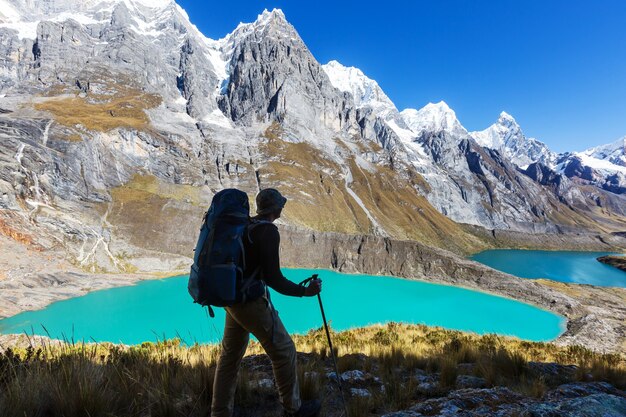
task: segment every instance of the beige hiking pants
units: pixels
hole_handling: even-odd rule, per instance
[[[275,379],[282,405],[287,412],[293,413],[299,410],[301,404],[298,380],[296,370],[296,350],[293,342],[270,302],[263,297],[254,301],[225,308],[226,315],[222,349],[215,374],[211,412],[211,417],[232,417],[234,397],[238,373],[241,361],[245,353],[251,333],[258,339],[271,360]]]

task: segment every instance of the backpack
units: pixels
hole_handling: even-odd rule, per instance
[[[246,290],[259,271],[244,280],[245,260],[243,238],[250,224],[250,210],[247,194],[237,189],[226,189],[219,192],[213,197],[211,205],[205,215],[196,247],[188,284],[188,290],[195,303],[208,307],[210,316],[215,317],[211,306],[224,307],[246,301]]]

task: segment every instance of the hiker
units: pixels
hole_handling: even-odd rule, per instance
[[[296,370],[296,353],[295,346],[272,304],[266,285],[282,294],[295,297],[314,296],[321,292],[321,280],[314,280],[306,287],[294,283],[283,276],[280,269],[279,254],[280,235],[277,228],[273,223],[280,215],[287,200],[277,190],[269,188],[260,191],[256,198],[257,216],[253,217],[244,239],[245,258],[246,264],[244,276],[248,277],[257,274],[253,283],[247,289],[247,301],[227,307],[221,354],[219,358],[214,381],[211,413],[211,417],[232,417],[234,398],[238,371],[249,341],[250,332],[258,339],[271,360],[276,384],[286,416],[317,416],[321,407],[319,400],[301,401]]]

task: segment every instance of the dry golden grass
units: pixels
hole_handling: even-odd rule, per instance
[[[129,96],[115,97],[101,103],[90,103],[84,98],[79,97],[59,98],[52,98],[34,105],[37,110],[50,112],[58,123],[68,127],[80,125],[88,130],[106,132],[118,128],[126,128],[140,130],[148,129],[149,119],[144,110],[158,106],[161,102],[161,98],[153,94],[140,93],[135,96]]]
[[[405,356],[413,356],[417,358],[429,358],[445,353],[445,357],[451,357],[450,353],[453,352],[457,360],[472,362],[478,350],[493,351],[503,349],[513,354],[521,355],[525,361],[552,362],[561,364],[586,366],[595,360],[604,359],[609,360],[619,369],[626,371],[626,357],[618,354],[602,355],[578,346],[561,347],[551,343],[525,341],[515,338],[493,335],[482,335],[419,325],[391,323],[385,325],[377,325],[336,333],[333,337],[333,343],[338,349],[340,355],[360,353],[370,356],[378,356],[400,350]],[[294,336],[294,340],[299,350],[320,352],[327,349],[325,333],[320,329],[301,336]],[[260,346],[253,344],[248,353],[261,353]]]
[[[59,139],[64,140],[70,142],[82,142],[83,140],[83,138],[77,133],[68,133],[70,134],[62,135],[58,136]]]
[[[422,186],[423,179],[417,176],[410,181],[400,178],[398,174],[389,167],[377,167],[377,172],[373,173],[361,169],[352,158],[349,162],[353,178],[352,188],[361,198],[368,209],[378,220],[385,229],[390,232],[394,238],[416,240],[429,244],[466,253],[477,248],[485,248],[484,244],[477,238],[467,234],[454,222],[437,211],[416,189]]]
[[[204,202],[201,197],[201,191],[199,187],[189,185],[177,184],[173,184],[161,181],[156,177],[152,175],[146,175],[136,174],[129,182],[119,187],[111,189],[111,195],[114,201],[123,204],[133,202],[145,202],[154,196],[167,200],[184,201],[194,205],[199,205]]]
[[[215,366],[220,350],[217,345],[183,346],[178,340],[129,346],[107,344],[36,344],[31,347],[0,351],[0,407],[4,417],[62,415],[118,416],[159,415],[205,416],[209,411]],[[360,369],[379,379],[387,389],[374,393],[370,399],[351,398],[350,403],[351,416],[376,415],[404,408],[424,398],[417,390],[412,375],[416,372],[438,373],[439,391],[428,395],[444,395],[455,386],[460,364],[471,365],[473,375],[484,378],[488,385],[507,386],[527,396],[539,397],[564,382],[583,380],[607,381],[619,388],[626,387],[626,366],[624,356],[598,354],[581,347],[560,347],[547,343],[535,343],[491,335],[481,336],[423,326],[392,323],[331,334],[337,350],[339,371]],[[339,416],[340,405],[336,386],[325,375],[332,369],[324,331],[320,329],[293,338],[299,352],[310,352],[299,357],[299,376],[303,398],[323,398],[326,416]],[[279,416],[280,412],[275,389],[256,387],[257,379],[271,377],[267,356],[252,356],[263,352],[258,343],[251,342],[237,385],[236,406],[241,416]],[[533,371],[529,362],[552,362],[580,367],[567,375],[559,375],[549,380]]]
[[[84,75],[88,81],[84,82],[98,85],[100,91],[106,91],[106,94],[100,93],[94,93],[90,91],[72,96],[66,96],[73,91],[69,87],[62,85],[54,85],[43,95],[47,98],[40,102],[34,104],[35,109],[50,112],[58,123],[70,128],[80,126],[84,129],[94,131],[107,132],[117,128],[124,128],[140,130],[147,130],[149,126],[149,119],[144,110],[159,106],[163,100],[159,95],[145,92],[131,78],[124,74],[114,74],[101,70],[98,72]],[[76,138],[72,135],[69,140]]]
[[[209,196],[205,195],[202,188],[196,186],[168,183],[150,175],[141,175],[137,174],[128,183],[110,190],[112,199],[111,203],[103,203],[98,210],[103,214],[108,211],[107,220],[120,234],[124,236],[133,244],[147,249],[189,255],[194,247],[189,247],[188,238],[185,234],[192,230],[194,234],[200,226],[202,215],[209,205]]]
[[[583,294],[580,290],[576,285],[572,285],[562,282],[552,280],[548,279],[537,279],[536,282],[542,285],[555,289],[561,293],[568,295],[575,298],[579,298],[583,296]]]

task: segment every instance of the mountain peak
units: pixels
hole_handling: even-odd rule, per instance
[[[354,67],[348,67],[340,63],[340,62],[336,60],[332,60],[323,66],[340,69],[351,69],[353,68],[359,71],[360,71],[358,68]]]
[[[545,144],[533,138],[527,138],[513,116],[502,110],[496,122],[486,129],[482,131],[471,132],[470,135],[478,144],[484,147],[497,150],[504,154],[514,163],[523,168],[534,162],[540,162],[550,167],[556,156]]]
[[[425,106],[420,110],[427,110],[432,112],[447,113],[451,113],[455,115],[456,118],[455,112],[450,108],[446,102],[442,100],[442,101],[435,103],[430,102]]]
[[[511,122],[516,122],[515,118],[508,113],[504,111],[502,111],[499,115],[498,121],[502,120],[513,121]]]
[[[391,108],[395,109],[395,105],[391,101],[385,94],[375,80],[368,77],[359,68],[346,66],[335,60],[333,60],[322,66],[334,87],[343,92],[348,92],[352,94],[356,107],[361,107],[368,105],[377,108]]]
[[[273,33],[283,37],[300,39],[296,31],[288,22],[282,10],[276,8],[271,11],[264,9],[262,13],[258,15],[256,21],[249,23],[245,23],[241,22],[234,31],[227,35],[224,39],[232,41],[240,40],[254,33],[261,34]]]
[[[425,131],[434,132],[439,132],[443,131],[454,134],[458,136],[463,136],[467,134],[466,130],[459,122],[454,111],[443,101],[436,103],[429,103],[419,110],[413,109],[406,109],[401,112],[402,117],[413,132],[418,135]]]
[[[248,25],[256,27],[260,27],[265,26],[273,22],[286,22],[286,18],[285,15],[281,9],[274,8],[270,12],[268,9],[264,9],[262,13],[258,15],[256,20],[252,23],[248,24],[242,23],[238,26],[248,26]]]

